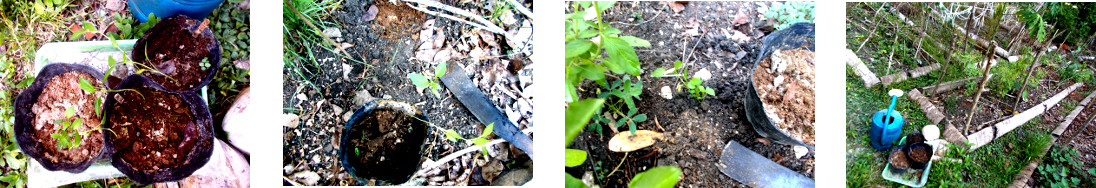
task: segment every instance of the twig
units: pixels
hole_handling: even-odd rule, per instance
[[[630,152],[626,152],[622,160],[613,170],[610,174],[606,175],[606,177],[609,177],[615,173],[619,168],[627,159],[627,157]]]
[[[880,18],[878,17],[876,17],[876,21],[875,26],[865,39],[861,44],[855,51],[858,52],[870,39],[875,33],[876,29],[878,28],[880,24],[879,22]],[[879,13],[883,8],[886,4],[887,3],[883,3],[880,7],[880,8],[876,10],[875,15],[880,15]]]
[[[509,3],[514,7],[516,7],[518,11],[525,15],[526,15],[526,17],[530,19],[534,18],[534,16],[532,12],[520,2],[519,2],[516,0],[508,0]]]
[[[289,183],[294,186],[303,186],[303,185],[292,180],[291,180],[287,177],[283,176],[283,180]]]
[[[476,26],[491,32],[503,35],[506,38],[511,41],[517,41],[516,37],[505,31],[505,30],[480,16],[462,9],[443,4],[436,1],[426,0],[403,0],[406,2],[410,2],[440,9],[459,15],[470,18],[475,21],[480,23],[482,25]],[[440,12],[430,11],[424,8],[406,4],[412,8],[421,11],[425,13],[454,20],[462,23],[473,25],[472,22],[462,19],[457,19],[454,16],[442,14]]]
[[[453,160],[465,154],[481,150],[481,148],[486,147],[492,146],[500,143],[507,142],[503,139],[496,139],[488,142],[481,147],[480,145],[474,145],[455,152],[447,155],[438,160],[431,163],[423,163],[419,170],[420,172],[415,173],[414,177],[418,177],[424,169],[429,169],[434,168]],[[527,134],[533,130],[531,128],[527,128],[524,130],[522,130],[523,134]],[[433,126],[437,126],[432,124],[431,124]]]

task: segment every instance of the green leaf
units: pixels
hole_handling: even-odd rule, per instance
[[[67,107],[65,112],[64,115],[65,113],[65,118],[70,118],[74,115],[75,111],[74,112],[74,107],[70,106],[68,107]]]
[[[637,128],[635,121],[627,121],[627,123],[629,126],[629,130],[632,135],[635,135]]]
[[[673,166],[659,166],[635,175],[629,184],[629,187],[634,188],[671,188],[675,186],[679,179],[682,172],[680,168]]]
[[[34,78],[33,77],[29,77],[20,82],[16,85],[16,88],[23,88],[27,86],[33,82]]]
[[[569,174],[565,173],[566,175],[565,180],[566,188],[589,188],[589,186],[588,186],[582,182],[583,181],[579,179],[574,177]]]
[[[568,167],[573,167],[583,164],[587,157],[587,152],[583,150],[571,149],[567,148],[569,149],[565,149],[565,166]]]
[[[471,140],[473,144],[480,146],[481,146],[485,145],[488,141],[488,140],[482,137],[478,137]]]
[[[665,75],[666,69],[662,68],[658,68],[652,73],[652,77],[660,77],[664,75]]]
[[[615,37],[604,37],[602,40],[602,44],[609,56],[604,64],[615,74],[620,74],[627,73],[633,76],[639,76],[640,73],[639,68],[639,60],[633,47],[625,40]]]
[[[493,130],[493,123],[490,123],[485,127],[483,132],[482,132],[480,137],[483,138],[485,138],[492,134]]]
[[[679,61],[681,60],[676,60],[678,61],[675,61],[674,66],[675,71],[681,71],[679,70],[682,66],[683,68],[683,62]]]
[[[709,87],[708,87],[706,88],[705,89],[705,93],[711,96],[714,96],[715,94],[714,89],[713,89]]]
[[[574,40],[566,44],[565,49],[565,58],[569,58],[577,56],[587,52],[596,44],[588,40],[582,39],[577,39],[579,40]]]
[[[632,119],[637,122],[643,122],[647,120],[648,119],[647,115],[643,114],[639,114],[635,116]]]
[[[570,103],[565,112],[565,146],[570,144],[582,129],[584,129],[594,113],[601,109],[606,99],[602,99],[587,99],[580,101]]]
[[[631,36],[621,36],[620,38],[627,41],[631,46],[636,47],[648,47],[651,45],[649,41],[637,37]]]
[[[574,66],[574,71],[578,71],[579,75],[580,75],[585,78],[591,80],[601,80],[605,79],[604,71],[597,67],[597,65],[593,64],[584,64],[582,65]]]
[[[75,128],[81,126],[82,124],[82,119],[78,118],[76,119],[74,119],[71,126],[73,127],[71,128],[75,130]]]
[[[446,136],[449,141],[454,142],[458,139],[464,139],[454,130],[450,129],[446,129],[444,132]]]
[[[445,62],[440,62],[435,69],[435,77],[441,78],[447,71],[447,63]]]
[[[102,104],[102,100],[97,98],[97,99],[94,100],[94,105],[95,111],[97,115],[101,115],[101,113],[102,107],[101,109]]]
[[[87,80],[83,78],[80,78],[79,85],[82,90],[89,93],[94,93],[95,91],[95,89],[93,85]]]
[[[429,82],[426,77],[421,74],[413,73],[408,74],[408,75],[414,85],[419,88],[425,88],[429,87]]]

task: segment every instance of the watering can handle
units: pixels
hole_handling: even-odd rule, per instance
[[[893,114],[893,109],[895,106],[898,95],[892,95],[891,94],[892,98],[890,105],[886,114],[884,114],[883,119],[883,127],[881,138],[885,138],[885,136],[890,135],[886,132],[890,129],[887,129],[893,120],[888,120],[894,118],[890,118],[892,112]],[[885,140],[887,139],[883,139],[881,140]]]

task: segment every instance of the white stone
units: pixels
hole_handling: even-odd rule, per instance
[[[286,123],[283,125],[290,128],[295,128],[298,126],[300,117],[298,115],[294,114],[283,114],[283,118],[284,118]]]
[[[327,28],[322,31],[322,33],[326,36],[332,38],[340,38],[342,37],[341,30],[338,28]]]
[[[363,105],[369,101],[375,99],[367,90],[363,89],[356,92],[354,97],[352,101],[354,104],[354,106],[359,106]]]
[[[702,80],[707,81],[711,79],[712,77],[712,73],[708,70],[705,68],[703,68],[701,69],[695,73],[694,74],[694,78],[698,78]]]
[[[310,171],[306,171],[304,172],[300,172],[293,175],[293,177],[297,179],[306,185],[315,185],[321,177],[315,172]]]
[[[671,99],[673,98],[673,94],[671,88],[668,86],[665,86],[661,87],[659,95],[663,98],[666,99]]]
[[[349,80],[349,75],[352,69],[352,68],[349,64],[343,63],[342,64],[343,72],[342,76],[344,80]]]
[[[774,77],[773,84],[775,86],[779,86],[785,79],[786,78],[782,75],[778,75],[775,79]]]
[[[809,153],[808,147],[807,149],[806,147],[799,145],[797,145],[792,148],[796,156],[796,158],[801,158],[807,154]]]
[[[927,125],[922,128],[923,137],[924,136],[926,140],[935,140],[940,138],[940,128],[936,125]]]

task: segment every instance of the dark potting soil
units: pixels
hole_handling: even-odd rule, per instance
[[[908,169],[910,166],[909,160],[904,150],[898,147],[894,147],[896,148],[893,148],[888,160],[892,166],[896,167],[900,169]]]
[[[399,111],[388,109],[373,110],[373,115],[365,117],[353,126],[353,131],[349,133],[349,141],[355,150],[351,152],[353,157],[347,157],[351,165],[355,166],[359,176],[368,177],[374,177],[380,180],[391,180],[398,181],[392,183],[400,183],[415,171],[422,157],[420,153],[427,127],[425,123],[418,120]]]
[[[147,71],[141,74],[163,85],[168,89],[177,91],[191,89],[198,86],[207,72],[199,64],[209,56],[208,42],[213,40],[209,36],[193,33],[184,29],[190,26],[202,24],[198,21],[186,19],[166,19],[156,25],[164,27],[155,27],[147,34],[144,46],[134,46],[134,61],[143,63],[162,72],[163,74]],[[144,53],[139,52],[143,47]]]
[[[189,106],[178,96],[143,86],[134,89],[137,91],[125,91],[112,94],[112,96],[117,102],[108,108],[113,109],[112,115],[109,116],[112,129],[116,136],[112,139],[117,153],[121,153],[123,160],[136,170],[149,171],[176,167],[184,165],[186,156],[194,147],[198,132]]]
[[[792,50],[777,50],[768,59],[762,60],[754,71],[753,80],[766,112],[775,125],[790,136],[809,145],[814,145],[814,56],[814,52],[803,49],[796,49]]]
[[[40,94],[38,100],[32,107],[32,111],[35,115],[33,123],[35,127],[35,138],[42,143],[38,151],[43,151],[44,157],[52,162],[71,161],[84,161],[96,156],[102,150],[103,142],[103,136],[100,130],[91,131],[81,138],[81,143],[78,147],[71,149],[65,148],[58,151],[58,140],[51,137],[52,133],[59,133],[62,125],[55,122],[59,120],[71,122],[79,118],[83,123],[75,129],[81,132],[98,128],[101,118],[95,111],[94,101],[102,98],[102,93],[87,93],[78,86],[81,78],[90,82],[95,85],[101,85],[100,81],[87,73],[79,72],[68,72],[51,78]],[[66,109],[74,107],[74,114],[70,119],[65,116]]]
[[[928,162],[928,161],[931,157],[926,150],[922,149],[911,149],[909,155],[910,160],[917,162],[923,163]]]

